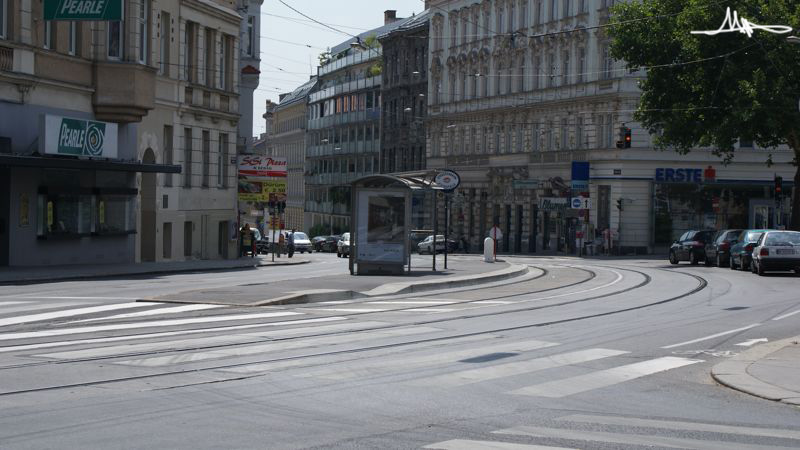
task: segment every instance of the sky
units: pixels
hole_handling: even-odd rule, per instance
[[[280,92],[290,92],[308,80],[310,74],[316,74],[317,58],[320,53],[352,37],[326,28],[307,19],[276,0],[265,0],[261,8],[261,72],[259,86],[254,95],[253,136],[258,136],[265,131],[264,112],[267,98],[277,103]],[[419,14],[424,8],[422,0],[282,0],[287,4],[309,16],[344,32],[356,34],[384,25],[384,10],[397,10],[397,17],[408,17],[413,13]]]

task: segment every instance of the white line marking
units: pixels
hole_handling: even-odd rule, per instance
[[[457,303],[453,301],[372,301],[364,303],[366,304],[389,305],[445,305]]]
[[[0,319],[0,326],[26,323],[66,317],[123,309],[150,307],[154,306],[153,304],[139,303],[127,303],[107,305],[91,307],[63,310],[46,313],[42,313],[30,315],[13,317],[4,319]]]
[[[663,349],[669,349],[678,347],[699,342],[730,334],[750,329],[761,325],[760,323],[756,323],[744,327],[722,332],[708,336],[692,340],[670,345],[661,347]]]
[[[413,327],[401,329],[386,330],[356,334],[349,334],[334,336],[326,336],[295,341],[270,342],[265,344],[216,349],[212,351],[188,353],[115,362],[117,364],[145,367],[155,367],[190,362],[263,354],[279,351],[318,346],[327,346],[357,342],[361,341],[437,332],[442,329],[430,327]]]
[[[800,432],[793,430],[720,425],[715,424],[679,421],[668,421],[612,416],[580,415],[571,415],[559,418],[564,421],[610,425],[616,425],[632,427],[642,427],[675,430],[705,432],[727,434],[735,434],[751,436],[790,439],[800,439]]]
[[[121,297],[99,296],[95,297],[87,296],[26,296],[23,298],[46,299],[63,299],[86,300],[128,300],[135,301],[141,299],[141,297]]]
[[[768,342],[768,338],[760,338],[758,339],[751,339],[747,341],[735,344],[737,346],[749,347],[755,345],[753,344],[764,342]]]
[[[422,448],[429,449],[456,450],[552,450],[556,449],[561,450],[575,450],[565,447],[557,447],[533,445],[522,444],[493,441],[485,441],[471,440],[456,439],[428,445]]]
[[[518,361],[445,374],[417,380],[419,384],[442,386],[458,386],[538,371],[558,367],[581,363],[629,353],[624,351],[596,348],[555,355],[524,361]]]
[[[122,314],[105,317],[73,321],[70,323],[79,323],[96,321],[150,316],[154,315],[171,314],[186,312],[196,311],[228,307],[224,305],[215,305],[199,304],[197,305],[190,305],[173,307],[169,307],[132,313]]]
[[[378,312],[387,311],[387,309],[383,308],[368,309],[360,308],[303,308],[303,310],[329,311],[334,312]]]
[[[277,322],[272,322],[261,324],[240,325],[234,326],[197,329],[154,333],[104,338],[96,338],[33,344],[0,347],[0,353],[41,349],[72,345],[127,341],[141,339],[157,338],[162,337],[201,333],[210,333],[224,331],[228,331],[277,326],[324,322],[347,320],[345,317],[329,317],[327,318],[305,319]],[[288,333],[295,330],[307,330],[312,329],[323,328],[325,327],[306,327],[298,329],[276,330],[274,332],[281,332],[285,331]]]
[[[481,301],[471,302],[474,304],[495,304],[499,305],[512,304],[517,303],[513,301],[503,301],[483,300],[485,301]]]
[[[458,309],[450,308],[411,308],[409,309],[403,309],[392,311],[395,312],[400,312],[398,313],[407,312],[429,312],[427,313],[450,312],[455,311]]]
[[[675,357],[663,357],[655,359],[594,372],[582,375],[552,381],[529,386],[509,392],[511,394],[558,398],[609,386],[655,373],[701,362],[704,361]]]
[[[35,302],[27,301],[2,301],[4,302],[0,302],[0,308],[13,305],[26,304],[33,303]]]
[[[143,328],[173,326],[200,323],[210,323],[228,321],[277,317],[304,314],[296,312],[274,312],[270,313],[232,315],[222,316],[214,316],[198,318],[165,320],[127,324],[121,324],[83,327],[52,330],[45,330],[30,332],[24,332],[0,334],[0,341],[41,337],[66,335],[98,332],[105,331],[113,331]]]
[[[782,320],[782,319],[790,317],[797,314],[800,314],[800,310],[799,310],[786,314],[773,318],[772,320]]]

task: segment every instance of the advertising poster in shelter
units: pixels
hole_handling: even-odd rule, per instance
[[[404,263],[405,218],[406,200],[404,192],[393,193],[359,192],[359,211],[361,216],[358,220],[358,259],[362,261]]]

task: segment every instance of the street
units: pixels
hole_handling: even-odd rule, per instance
[[[346,260],[329,253],[312,253],[309,264],[248,270],[123,277],[0,287],[0,440],[2,448],[499,448],[664,448],[739,449],[800,447],[800,409],[742,393],[717,384],[709,374],[714,365],[765,343],[796,336],[800,323],[797,277],[788,273],[759,277],[747,272],[683,264],[673,267],[665,259],[592,259],[502,256],[505,263],[527,266],[527,274],[478,285],[314,303],[251,307],[210,304],[207,292],[230,297],[257,284],[306,279],[309,288],[322,289],[324,278],[350,279]],[[158,298],[194,295],[205,303],[169,303]],[[481,260],[478,255],[450,255],[450,266]],[[430,265],[431,256],[413,258],[415,267]]]

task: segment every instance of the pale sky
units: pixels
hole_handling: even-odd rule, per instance
[[[316,74],[317,57],[320,53],[352,37],[326,28],[299,15],[276,0],[265,0],[261,9],[261,73],[259,86],[254,95],[254,122],[253,136],[258,136],[266,130],[263,115],[267,98],[277,103],[279,92],[290,92],[307,80],[310,74]],[[397,17],[408,17],[413,13],[419,14],[424,8],[423,0],[283,0],[288,4],[311,17],[346,32],[355,34],[384,25],[384,10],[397,10]]]

